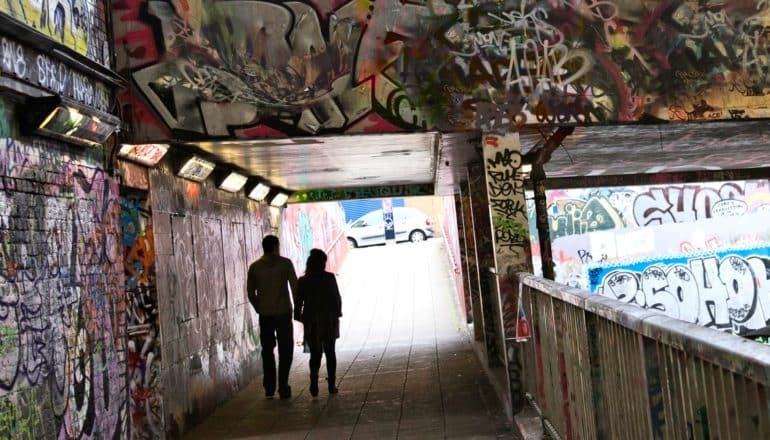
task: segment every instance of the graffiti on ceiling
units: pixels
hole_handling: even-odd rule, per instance
[[[770,117],[770,0],[698,1],[666,0],[500,0],[434,0],[419,5],[391,0],[232,1],[222,2],[121,0],[114,5],[118,67],[133,79],[133,87],[121,100],[133,116],[134,135],[142,139],[221,137],[249,138],[323,134],[428,130],[513,129],[526,125],[561,124],[603,124],[652,120],[697,121]]]

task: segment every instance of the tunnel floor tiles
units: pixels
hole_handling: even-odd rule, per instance
[[[286,400],[265,398],[260,376],[186,435],[186,439],[407,439],[518,439],[505,416],[502,407],[473,350],[466,326],[460,320],[449,266],[441,238],[420,243],[356,249],[352,249],[338,275],[343,302],[343,315],[337,348],[339,393],[329,397],[325,381],[325,364],[321,369],[320,393],[315,399],[309,395],[308,355],[296,347],[290,378],[294,396]]]

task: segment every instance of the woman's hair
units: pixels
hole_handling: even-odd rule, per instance
[[[306,264],[306,268],[305,273],[309,275],[314,274],[319,274],[324,272],[325,270],[327,260],[327,256],[322,250],[318,249],[312,249],[309,254]]]

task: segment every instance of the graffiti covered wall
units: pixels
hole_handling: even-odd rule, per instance
[[[101,0],[21,0],[0,2],[0,13],[7,15],[49,37],[53,40],[106,67],[111,67],[112,59],[107,20],[108,8],[108,2]],[[4,61],[17,57],[14,48],[3,42],[2,53]],[[56,71],[52,70],[50,74],[57,75]]]
[[[687,0],[615,1],[518,0],[405,3],[391,0],[334,2],[301,1],[280,3],[258,1],[181,3],[173,0],[135,0],[115,3],[114,16],[118,66],[136,86],[122,97],[122,103],[131,113],[135,136],[142,140],[167,138],[170,130],[192,137],[274,137],[328,133],[388,132],[406,130],[511,129],[525,124],[633,122],[646,116],[675,121],[719,120],[768,117],[770,98],[770,5],[767,1],[709,2]]]
[[[215,407],[251,382],[260,373],[257,318],[246,296],[246,273],[248,264],[261,255],[261,239],[270,229],[267,208],[240,196],[218,190],[211,184],[202,185],[175,177],[167,168],[150,170],[150,191],[158,300],[159,317],[163,340],[161,345],[164,423],[166,433],[173,438],[179,436],[212,412]]]
[[[328,258],[326,270],[332,272],[338,271],[348,253],[348,245],[345,235],[345,214],[340,202],[328,202],[326,203],[298,204],[290,204],[283,210],[281,218],[280,238],[281,254],[291,259],[299,276],[303,275],[307,258],[311,249],[316,248],[320,249],[327,253]]]
[[[662,311],[669,316],[712,328],[728,330],[735,334],[743,334],[749,331],[765,327],[770,319],[770,247],[764,247],[741,250],[732,249],[698,255],[690,255],[650,260],[623,265],[592,266],[588,268],[589,287],[591,291],[628,303]]]
[[[442,235],[449,260],[450,266],[453,270],[452,275],[461,315],[465,320],[469,316],[470,300],[469,292],[464,287],[463,264],[464,260],[461,256],[460,239],[461,228],[457,228],[462,219],[458,217],[458,213],[456,209],[455,197],[441,197],[443,208],[443,212],[441,226]]]
[[[0,96],[0,117],[4,122],[0,129],[0,236],[2,240],[0,248],[0,437],[23,439],[56,438],[123,438],[127,435],[126,320],[118,190],[117,183],[104,172],[102,154],[95,150],[71,149],[58,143],[16,138],[14,106]]]
[[[548,191],[548,211],[557,281],[646,307],[659,309],[674,317],[739,333],[764,326],[767,319],[757,305],[770,300],[770,293],[763,291],[767,283],[763,266],[770,237],[770,184],[767,180],[742,181]],[[530,218],[535,213],[530,205]]]
[[[163,419],[161,375],[161,340],[155,266],[155,249],[152,222],[152,216],[146,193],[121,188],[121,228],[126,287],[128,354],[128,386],[130,421],[130,436],[135,439],[147,439],[162,438],[164,434]]]

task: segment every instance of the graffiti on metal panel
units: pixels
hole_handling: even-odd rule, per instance
[[[746,250],[723,250],[709,255],[676,257],[635,263],[627,265],[591,266],[588,270],[589,287],[591,291],[623,302],[635,304],[647,308],[659,310],[672,317],[708,327],[727,329],[739,335],[765,326],[770,319],[770,259],[767,248],[755,248]]]
[[[107,38],[107,13],[106,2],[99,0],[70,0],[66,1],[52,0],[21,0],[0,3],[0,12],[8,15],[32,28],[36,29],[52,39],[105,66],[110,66],[110,48]]]
[[[95,160],[75,158],[55,144],[41,143],[27,144],[9,137],[0,140],[0,186],[0,335],[0,437],[41,438],[55,435],[60,438],[122,438],[126,431],[125,331],[124,326],[125,305],[120,242],[120,210],[117,184],[108,178]]]
[[[485,135],[482,141],[484,168],[487,194],[491,216],[496,267],[497,271],[503,332],[501,336],[507,339],[514,338],[516,334],[517,310],[517,293],[512,283],[513,277],[516,272],[528,270],[529,254],[529,237],[524,189],[524,178],[521,168],[522,163],[521,150],[518,133],[504,136]],[[514,411],[522,407],[522,390],[520,358],[515,347],[503,341],[500,347],[507,358],[508,375]]]
[[[505,261],[507,265],[521,266],[520,262],[525,256],[525,251],[528,241],[526,202],[524,196],[524,182],[523,174],[520,170],[521,164],[521,154],[517,135],[500,136],[486,135],[483,143],[487,188],[498,257],[498,261]]]
[[[152,219],[145,199],[137,197],[126,197],[121,200],[121,227],[125,272],[127,307],[128,365],[129,406],[131,421],[131,438],[142,439],[162,438],[164,432],[163,425],[162,398],[160,389],[161,373],[161,361],[159,315],[155,276],[155,247],[153,238]]]
[[[55,59],[48,55],[29,48],[11,39],[4,37],[0,37],[0,71],[40,86],[52,92],[69,98],[102,111],[111,111],[111,93],[103,83],[91,79],[73,69],[63,62]]]
[[[198,3],[182,6],[170,1],[139,1],[116,4],[116,41],[122,69],[127,69],[141,93],[167,127],[194,136],[279,137],[288,135],[437,129],[514,129],[526,124],[634,122],[649,114],[658,119],[684,121],[770,117],[770,3],[764,0],[719,3],[679,0],[662,2],[527,0],[404,3],[393,0],[334,2],[300,1],[280,4],[261,1]],[[136,121],[154,126],[158,121],[151,113],[136,107]],[[137,101],[126,94],[124,104]]]

